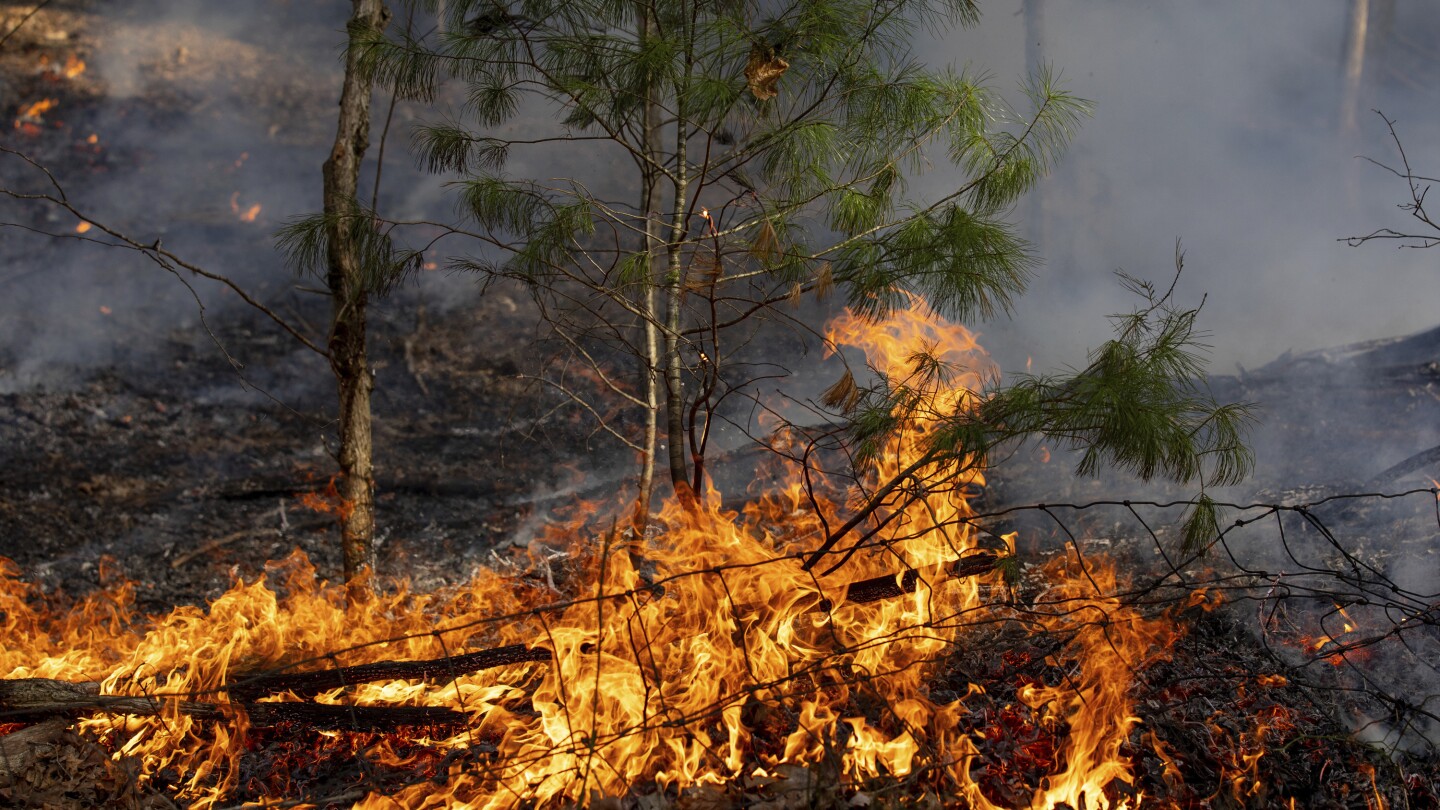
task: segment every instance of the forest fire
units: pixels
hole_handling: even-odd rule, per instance
[[[412,594],[404,589],[347,607],[343,589],[317,584],[313,568],[299,555],[274,566],[271,581],[240,582],[207,609],[179,608],[163,618],[134,615],[133,584],[122,581],[63,615],[47,614],[13,568],[6,569],[2,608],[11,643],[0,660],[4,676],[99,684],[96,698],[142,700],[144,712],[79,721],[119,756],[139,757],[149,778],[168,773],[178,794],[203,808],[275,780],[241,777],[256,734],[299,706],[354,719],[360,707],[431,712],[394,723],[364,754],[380,764],[432,772],[435,778],[372,796],[356,806],[510,806],[662,792],[725,791],[738,784],[807,785],[805,791],[856,791],[878,778],[909,779],[916,794],[948,796],[971,807],[1139,807],[1127,747],[1138,722],[1128,695],[1135,667],[1163,658],[1177,631],[1166,617],[1146,616],[1116,599],[1116,573],[1097,560],[1070,556],[1042,572],[1045,589],[1023,607],[1009,598],[1003,575],[1010,558],[966,520],[972,513],[962,490],[897,501],[896,513],[876,512],[879,531],[832,576],[817,580],[792,552],[845,512],[839,501],[810,508],[799,480],[783,491],[759,495],[739,514],[720,510],[718,496],[692,510],[668,502],[646,536],[594,530],[607,519],[593,504],[577,509],[572,522],[548,528],[545,544],[568,549],[571,564],[557,586],[489,569],[452,594]],[[833,342],[862,349],[873,367],[913,385],[925,405],[877,458],[874,481],[910,466],[927,430],[950,409],[972,407],[991,368],[969,333],[919,303],[876,326],[846,315],[830,328]],[[1048,655],[1016,653],[1016,666],[1042,665],[1064,675],[965,685],[966,694],[936,692],[935,678],[970,626],[1012,623],[1055,642]],[[454,660],[477,648],[507,649],[491,668],[424,679],[338,677],[350,686],[302,688],[285,679],[343,664]],[[996,715],[968,704],[995,687],[1015,694]],[[943,361],[952,373],[915,375],[921,352]],[[264,674],[286,666],[302,670],[294,676]]]

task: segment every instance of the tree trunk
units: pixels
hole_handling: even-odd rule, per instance
[[[646,409],[640,477],[632,524],[637,532],[643,532],[648,523],[654,480],[656,442],[658,438],[660,357],[655,282],[663,270],[658,221],[659,155],[662,149],[660,111],[657,87],[647,86],[643,124],[645,133],[642,161],[642,193],[639,213],[644,219],[644,248],[648,255],[649,273],[641,288],[640,308],[643,315],[643,353],[640,359],[642,394]],[[643,1],[639,3],[640,34],[642,44],[658,34],[658,26]]]
[[[1369,0],[1351,0],[1345,47],[1340,118],[1341,133],[1348,136],[1355,132],[1358,121],[1358,109],[1364,69],[1369,17]]]
[[[672,484],[677,498],[688,507],[694,504],[695,498],[690,486],[685,450],[683,371],[680,353],[680,337],[684,288],[683,248],[687,230],[688,176],[687,133],[683,111],[676,110],[674,193],[672,200],[667,269],[665,276],[664,374],[666,386],[666,399],[668,458]],[[677,90],[677,99],[683,94]]]
[[[372,85],[358,71],[358,54],[353,47],[358,33],[366,29],[377,31],[384,28],[390,15],[382,0],[353,0],[350,26],[352,47],[348,53],[335,142],[324,168],[324,210],[328,220],[327,282],[333,303],[328,349],[332,368],[338,382],[339,491],[345,503],[341,513],[341,538],[345,581],[355,589],[366,571],[374,571],[374,484],[372,458],[370,393],[374,383],[366,356],[366,329],[367,287],[353,234],[355,229],[374,226],[362,216],[357,196],[359,170],[368,144]]]
[[[1045,0],[1023,0],[1022,9],[1024,18],[1026,69],[1032,80],[1046,70],[1044,12]],[[1049,184],[1042,182],[1036,184],[1029,192],[1025,211],[1028,229],[1028,238],[1039,256],[1049,255],[1046,243],[1046,190]]]

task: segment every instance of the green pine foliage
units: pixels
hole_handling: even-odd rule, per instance
[[[996,93],[985,75],[923,65],[908,48],[914,34],[977,24],[979,5],[969,0],[783,0],[761,4],[716,0],[449,0],[429,6],[442,17],[431,34],[370,34],[358,45],[363,70],[401,97],[439,102],[449,117],[417,128],[413,143],[424,166],[451,177],[476,255],[450,263],[528,283],[573,347],[597,335],[639,358],[642,376],[679,369],[689,398],[667,403],[694,436],[731,380],[718,373],[729,355],[721,332],[800,296],[837,290],[853,310],[876,319],[920,294],[944,317],[967,320],[1007,313],[1029,282],[1035,259],[1007,221],[1012,206],[1053,166],[1089,107],[1043,71],[1022,87],[1020,108]],[[1244,477],[1252,461],[1243,441],[1248,411],[1209,399],[1201,381],[1195,315],[1139,280],[1124,279],[1146,304],[1116,321],[1117,337],[1094,351],[1086,367],[1067,375],[1024,377],[988,392],[978,413],[956,414],[934,438],[933,459],[958,470],[1023,436],[1044,436],[1079,449],[1081,473],[1106,466],[1213,487]],[[869,389],[851,383],[830,402],[849,419],[860,464],[917,404],[915,384],[882,378]],[[511,177],[516,155],[552,155],[585,154],[587,175]],[[959,166],[967,180],[941,193],[914,195],[906,181],[936,165]],[[297,226],[288,239],[298,256],[315,256],[313,228]],[[917,375],[946,373],[917,358]],[[638,386],[610,385],[636,403]],[[1214,515],[1197,509],[1196,532]],[[671,444],[685,440],[671,425]]]

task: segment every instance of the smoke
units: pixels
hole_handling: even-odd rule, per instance
[[[921,44],[917,55],[932,63],[950,61],[988,71],[1001,91],[1025,72],[1027,33],[1039,41],[1038,57],[1061,74],[1065,88],[1097,105],[1055,174],[1041,185],[1043,216],[1025,222],[1046,263],[1013,321],[990,324],[988,347],[1011,370],[1032,354],[1039,366],[1083,362],[1083,350],[1109,336],[1103,316],[1134,305],[1110,276],[1116,268],[1163,283],[1172,271],[1174,242],[1182,239],[1188,257],[1177,293],[1183,303],[1206,303],[1200,325],[1213,333],[1213,368],[1223,373],[1268,362],[1283,353],[1414,332],[1435,324],[1440,282],[1432,257],[1422,252],[1347,247],[1336,239],[1402,221],[1393,205],[1407,199],[1405,185],[1355,156],[1393,160],[1394,153],[1376,107],[1398,121],[1418,164],[1440,166],[1440,155],[1424,154],[1439,126],[1432,82],[1412,71],[1440,69],[1440,62],[1412,64],[1401,58],[1437,24],[1418,4],[1399,3],[1389,25],[1373,11],[1357,133],[1340,133],[1341,77],[1348,4],[1218,2],[1034,0],[1024,5],[1040,9],[1038,31],[1014,1],[986,5],[980,27]],[[932,187],[953,186],[957,178],[943,170],[926,178]]]

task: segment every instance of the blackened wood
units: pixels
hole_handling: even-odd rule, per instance
[[[847,587],[845,602],[863,604],[913,593],[918,585],[922,572],[917,569],[909,569],[897,580],[896,575],[887,575],[852,583]],[[978,575],[993,570],[998,563],[999,555],[983,552],[963,557],[946,565],[945,569],[952,577],[965,577]],[[825,612],[831,610],[833,606],[830,600],[821,600],[813,610],[817,612]],[[928,573],[936,572],[932,567]]]
[[[241,679],[225,688],[232,695],[246,699],[289,691],[301,696],[308,696],[340,687],[382,680],[441,680],[495,667],[526,662],[549,662],[551,651],[543,649],[527,649],[526,645],[517,644],[450,657],[420,661],[382,662],[308,672],[271,675],[258,675]]]

